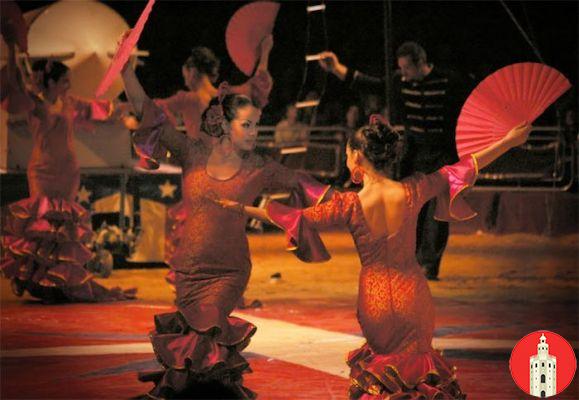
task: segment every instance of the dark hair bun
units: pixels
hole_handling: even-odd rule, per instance
[[[198,71],[203,74],[207,74],[211,78],[217,78],[220,62],[213,52],[213,51],[206,47],[200,47],[196,47],[191,50],[191,54],[185,62],[185,66],[189,68],[196,67]]]
[[[364,155],[377,171],[383,171],[398,160],[401,149],[401,140],[400,136],[397,132],[382,124],[373,124],[371,125],[362,127],[353,137],[350,141],[350,145],[352,149],[357,149],[362,151]]]

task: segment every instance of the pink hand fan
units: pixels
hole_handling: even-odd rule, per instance
[[[505,136],[512,128],[525,121],[531,123],[536,119],[556,100],[571,87],[570,82],[558,71],[544,64],[526,62],[515,64],[502,68],[485,78],[471,93],[463,106],[457,122],[456,133],[456,144],[459,157],[471,154],[483,149]]]
[[[123,40],[114,56],[108,69],[97,88],[95,95],[97,97],[104,95],[125,65],[138,41],[154,4],[156,0],[149,0],[146,6],[134,27],[130,32]]]
[[[258,1],[246,5],[237,10],[230,20],[226,30],[226,43],[229,54],[231,58],[238,68],[247,76],[251,76],[258,60],[259,54],[259,45],[266,36],[272,33],[277,15],[280,6],[278,3],[266,1]]]

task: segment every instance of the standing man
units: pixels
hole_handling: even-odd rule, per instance
[[[401,167],[401,176],[405,177],[415,172],[430,173],[445,165],[458,161],[455,143],[455,129],[460,109],[467,95],[466,86],[455,74],[443,70],[428,62],[425,50],[416,42],[405,42],[398,49],[396,53],[399,70],[394,76],[393,89],[394,100],[390,112],[391,123],[404,125],[406,151]],[[416,256],[426,275],[429,280],[438,280],[440,262],[447,243],[449,232],[449,223],[435,220],[436,198],[425,204],[419,216],[417,231]],[[383,79],[370,76],[341,64],[336,55],[331,52],[323,52],[321,56],[320,64],[325,70],[334,74],[354,90],[384,93],[385,83]]]

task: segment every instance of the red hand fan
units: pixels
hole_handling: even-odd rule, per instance
[[[570,82],[558,71],[544,64],[527,62],[514,64],[500,69],[483,80],[471,93],[463,106],[457,122],[456,135],[456,144],[459,157],[474,153],[487,147],[494,142],[499,140],[514,127],[523,122],[531,123],[537,118],[556,100],[571,87]]]
[[[1,32],[6,42],[13,41],[19,48],[21,52],[28,52],[28,47],[27,37],[28,31],[28,27],[18,6],[14,1],[3,1],[0,2],[1,28]]]
[[[230,20],[227,27],[226,34],[226,43],[229,54],[231,58],[238,68],[247,76],[251,76],[258,60],[259,54],[259,45],[266,36],[272,33],[277,15],[280,5],[274,2],[258,1],[246,5],[237,10]]]
[[[154,4],[156,0],[149,0],[133,29],[130,31],[129,35],[124,38],[110,64],[108,69],[97,88],[95,95],[97,97],[103,96],[125,65],[138,41]]]

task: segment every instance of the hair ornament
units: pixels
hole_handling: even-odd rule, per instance
[[[225,116],[222,103],[225,98],[230,92],[230,88],[229,83],[225,81],[219,84],[217,98],[219,103],[210,106],[206,114],[206,122],[205,129],[207,134],[213,137],[218,137],[223,135],[222,125],[225,120]]]

